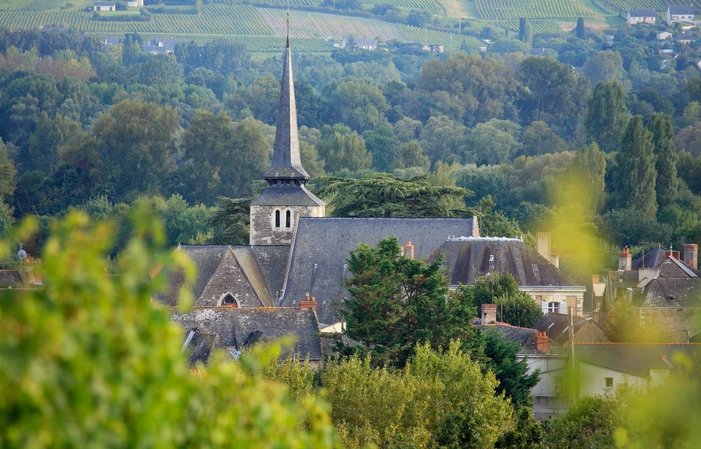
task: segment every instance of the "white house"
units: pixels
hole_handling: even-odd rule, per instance
[[[654,9],[644,9],[642,10],[629,10],[627,17],[627,23],[632,25],[641,23],[656,24],[657,13]]]
[[[667,10],[666,16],[666,20],[667,24],[671,26],[674,23],[680,22],[693,23],[694,21],[694,9],[692,5],[687,5],[685,6],[669,6]]]
[[[116,11],[116,4],[113,2],[94,2],[94,11],[103,12],[109,12]]]
[[[658,41],[662,41],[670,39],[672,39],[673,35],[672,33],[668,32],[661,32],[656,34],[656,37]]]

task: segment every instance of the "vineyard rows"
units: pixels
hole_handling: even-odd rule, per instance
[[[398,25],[404,36],[404,41],[413,42],[433,44],[442,44],[446,52],[451,52],[458,51],[461,47],[461,42],[465,42],[468,47],[477,48],[483,44],[476,38],[472,36],[462,35],[455,33],[449,33],[431,30],[405,25]]]
[[[42,11],[45,10],[59,9],[67,2],[64,0],[34,0],[25,7],[26,10]]]
[[[367,9],[369,9],[376,5],[385,4],[393,5],[405,11],[414,10],[425,11],[435,15],[445,15],[445,8],[439,0],[363,0],[363,6]]]
[[[321,4],[321,0],[290,0],[289,2],[291,5],[312,6],[317,6]],[[208,3],[217,4],[234,5],[238,5],[243,4],[243,0],[208,0]],[[260,0],[265,3],[288,5],[288,0]]]
[[[356,38],[364,38],[371,39],[377,37],[384,40],[404,38],[397,25],[376,20],[332,15],[332,14],[315,13],[302,11],[290,11],[290,29],[292,36],[323,39],[329,37],[340,39],[351,34]],[[265,19],[270,27],[279,35],[285,35],[286,29],[286,10],[259,8],[258,10]]]
[[[0,10],[14,10],[23,9],[27,7],[33,0],[0,0]]]
[[[478,12],[481,18],[485,20],[496,20],[517,19],[522,17],[529,18],[556,19],[575,19],[579,17],[594,19],[598,18],[597,14],[592,10],[586,7],[580,2],[576,0],[474,0]]]
[[[531,27],[532,31],[536,33],[545,32],[557,32],[562,31],[557,23],[557,22],[549,20],[528,20],[528,22]],[[511,20],[507,21],[497,21],[493,23],[500,28],[506,29],[517,32],[519,29],[519,20]]]
[[[192,35],[202,34],[215,35],[272,35],[273,31],[254,7],[242,5],[235,6],[205,5],[201,16],[188,14],[165,14],[153,15],[153,22],[126,22],[92,21],[92,14],[81,10],[65,11],[0,11],[0,27],[26,29],[36,29],[46,25],[58,25],[72,27],[85,32],[108,33],[122,34],[128,32],[171,34],[186,33]]]

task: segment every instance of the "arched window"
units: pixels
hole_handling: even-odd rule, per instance
[[[286,228],[290,228],[291,226],[291,211],[287,210],[289,211],[286,211]]]
[[[275,228],[280,228],[281,224],[280,210],[276,210],[275,213]]]
[[[230,293],[227,292],[227,293],[220,298],[219,306],[238,308],[238,304],[235,297]]]

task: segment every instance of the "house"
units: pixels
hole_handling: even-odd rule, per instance
[[[690,44],[691,42],[696,40],[695,36],[691,33],[687,32],[683,32],[674,39],[676,43],[685,44]]]
[[[133,8],[142,7],[145,5],[144,4],[143,0],[129,0],[125,3],[127,3],[127,8]]]
[[[355,39],[354,42],[354,48],[357,48],[365,50],[369,50],[371,51],[376,49],[377,48],[377,44],[375,40],[376,39]]]
[[[639,10],[629,10],[627,16],[627,23],[633,25],[640,23],[655,24],[657,16],[657,12],[653,9],[643,9]]]
[[[591,317],[571,316],[566,314],[556,313],[548,313],[533,325],[533,329],[544,334],[551,340],[562,346],[567,346],[570,342],[570,334],[574,337],[573,342],[607,342],[609,341],[604,332]],[[572,321],[572,326],[569,325]]]
[[[528,53],[532,56],[546,56],[554,52],[555,51],[551,48],[540,47],[538,48],[531,48]]]
[[[155,38],[145,41],[142,45],[142,51],[154,54],[162,54],[173,53],[176,45],[181,44],[185,44],[187,41],[170,38]]]
[[[666,15],[666,19],[667,25],[671,26],[674,23],[694,23],[694,9],[692,5],[684,6],[668,6]]]
[[[93,7],[93,11],[104,12],[109,12],[116,11],[116,3],[112,2],[94,2]]]
[[[684,342],[701,331],[701,280],[697,272],[698,244],[685,244],[683,254],[672,249],[666,250],[659,247],[645,253],[634,261],[628,248],[624,248],[619,255],[619,270],[608,274],[603,306],[608,320],[615,324],[614,305],[619,301],[623,301],[635,312],[636,324],[643,329],[650,340],[661,342]]]
[[[444,53],[444,46],[441,44],[423,44],[422,47],[422,51],[432,52],[437,53]]]
[[[171,320],[179,324],[183,329],[183,350],[188,352],[191,366],[200,363],[207,364],[210,356],[214,350],[222,350],[230,354],[232,358],[238,359],[241,353],[256,343],[276,340],[289,335],[294,339],[293,346],[283,351],[280,358],[294,357],[299,360],[305,360],[318,367],[322,360],[318,321],[315,314],[313,301],[308,301],[309,305],[298,308],[264,308],[196,307],[184,314],[175,309],[171,309]]]
[[[661,41],[671,39],[673,38],[673,34],[669,32],[659,32],[661,33],[657,33],[656,36],[657,40]]]
[[[574,345],[575,364],[577,383],[576,395],[580,397],[584,395],[599,395],[612,392],[620,385],[625,384],[645,390],[663,383],[668,379],[681,372],[684,368],[677,361],[677,357],[683,357],[689,360],[695,360],[701,352],[701,345],[697,344],[622,343],[587,343]]]
[[[441,255],[452,286],[472,284],[478,277],[493,273],[508,273],[513,276],[520,290],[530,294],[545,313],[554,312],[565,312],[568,307],[573,307],[577,314],[584,312],[584,294],[587,286],[578,285],[562,272],[550,261],[535,251],[521,239],[494,237],[463,236],[449,238],[432,253],[428,260],[435,260]]]
[[[123,42],[123,38],[121,37],[106,37],[104,43],[107,46],[117,45]]]

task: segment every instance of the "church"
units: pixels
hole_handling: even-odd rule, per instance
[[[352,276],[346,264],[350,252],[362,242],[373,246],[381,240],[392,235],[396,236],[406,256],[418,258],[436,257],[436,252],[451,239],[480,241],[477,218],[333,218],[324,216],[326,204],[304,186],[310,177],[301,164],[290,45],[288,36],[284,55],[276,133],[272,166],[264,175],[269,187],[250,204],[250,241],[248,246],[211,245],[207,246],[179,246],[196,263],[199,275],[192,292],[196,302],[192,311],[183,315],[174,312],[173,317],[186,331],[186,347],[191,346],[191,361],[206,360],[210,350],[216,347],[226,347],[234,356],[253,342],[291,334],[296,338],[295,355],[314,361],[322,358],[317,337],[320,331],[335,332],[342,330],[342,305],[346,290],[343,282]],[[170,275],[171,292],[159,299],[169,306],[176,306],[176,292],[181,284],[176,275]],[[492,257],[492,263],[479,263],[482,270],[498,270],[504,257],[509,257],[509,252],[497,256],[497,267],[494,263],[495,254],[482,251],[478,257]],[[568,283],[565,277],[543,278],[543,282]],[[528,248],[543,266],[551,263]],[[484,275],[478,271],[476,262],[472,275]],[[518,265],[518,261],[512,261],[503,266]]]

